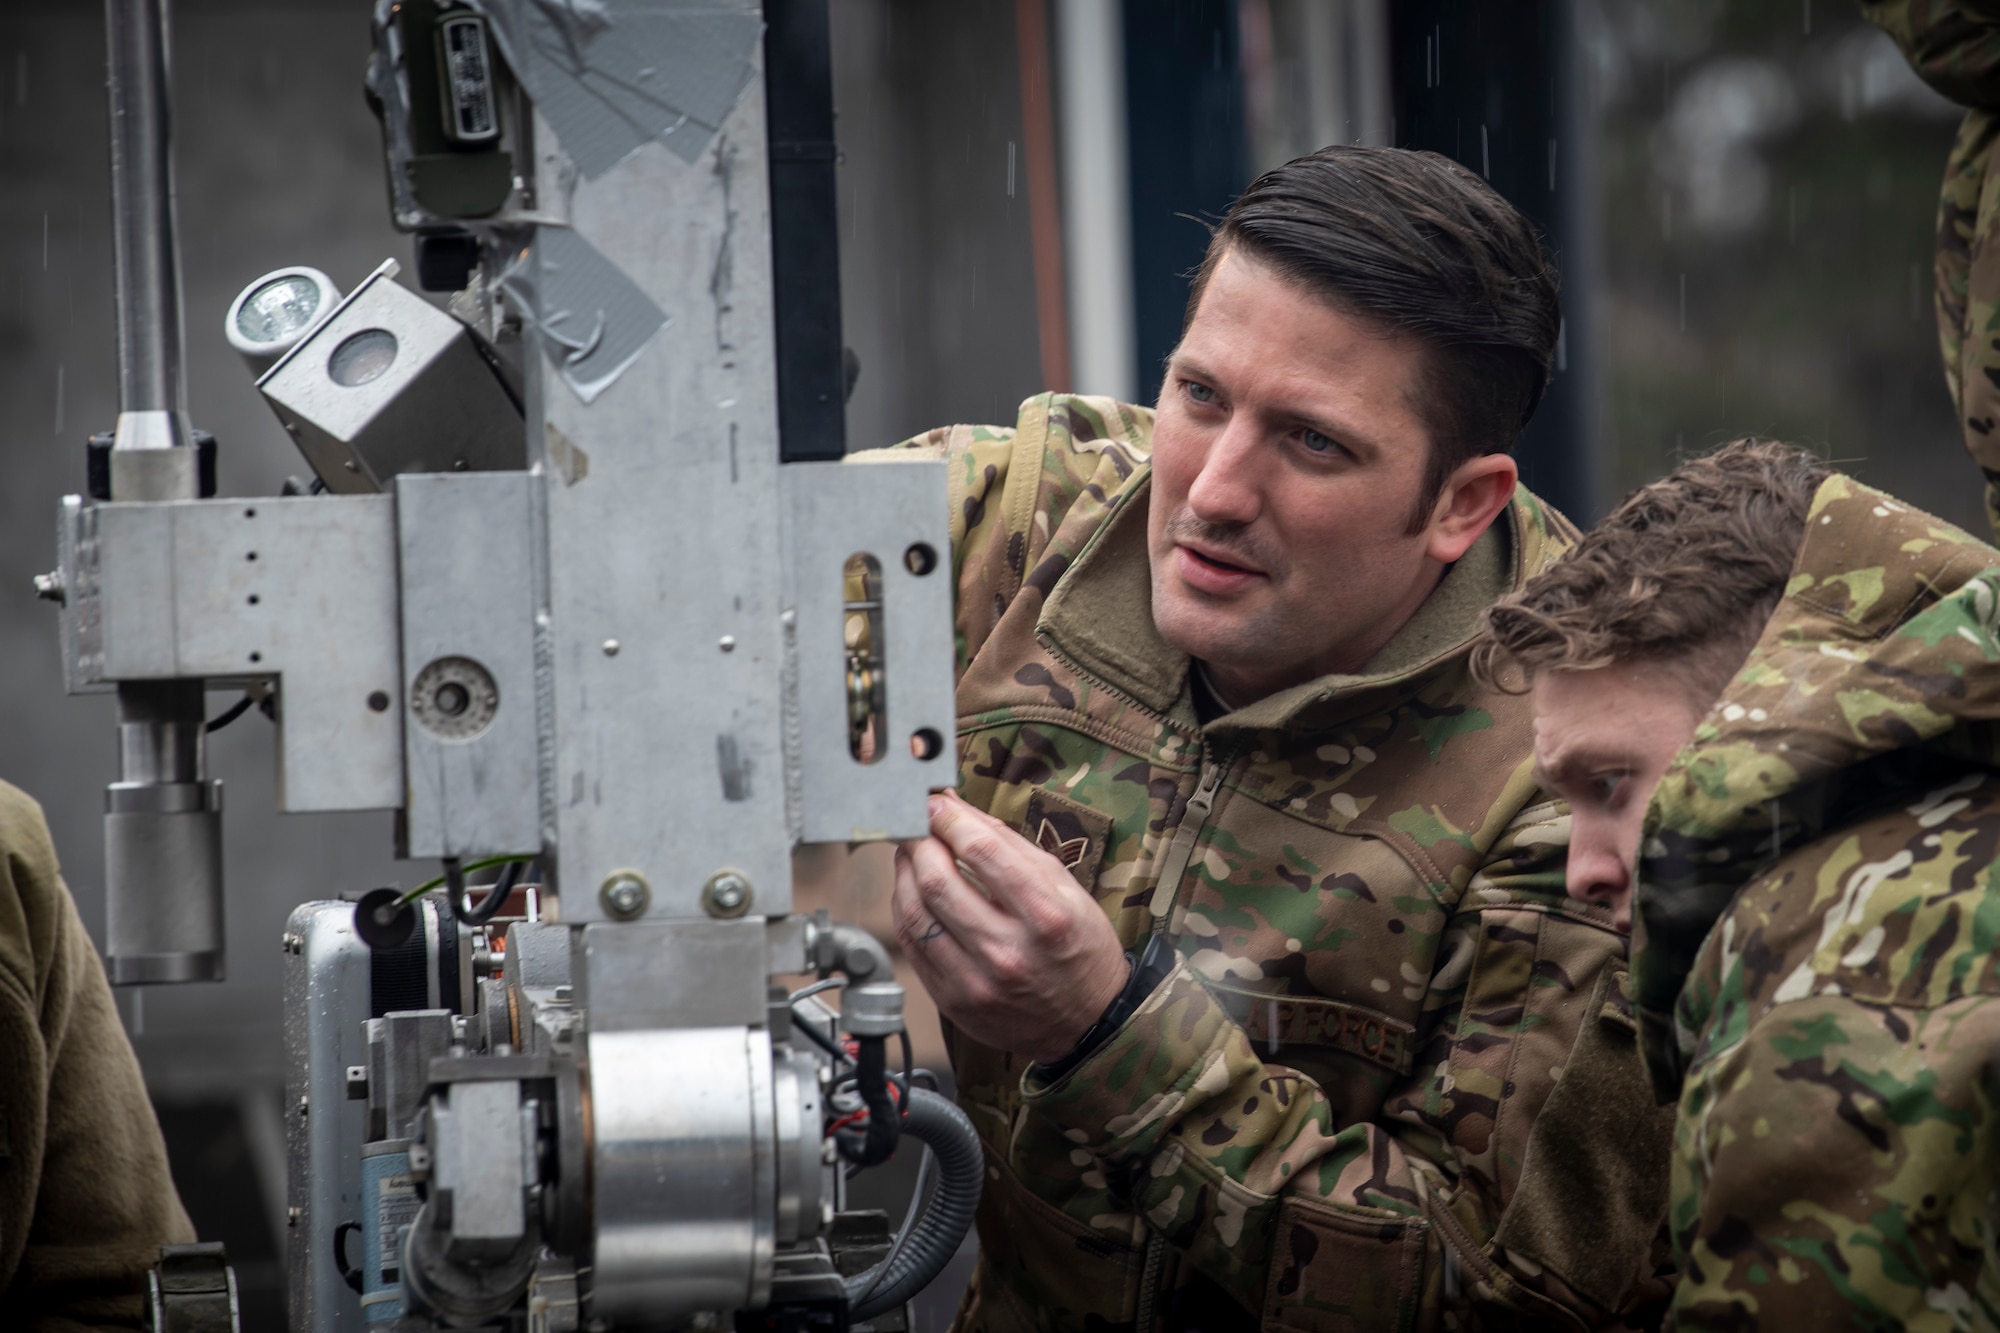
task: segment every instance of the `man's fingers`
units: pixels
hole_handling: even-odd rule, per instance
[[[914,907],[940,922],[944,929],[968,945],[978,945],[996,939],[1005,929],[1005,918],[988,899],[986,893],[962,873],[951,848],[935,837],[904,844],[899,862],[899,879],[907,871],[915,901]]]
[[[933,839],[949,847],[969,877],[988,892],[994,903],[1041,931],[1075,905],[1064,901],[1070,893],[1083,894],[1062,865],[1011,827],[949,793],[931,798]]]
[[[965,951],[943,922],[927,908],[917,885],[916,871],[906,848],[899,848],[894,863],[894,885],[891,904],[892,922],[906,956],[917,970],[927,990],[942,1001],[958,988],[952,982],[969,975],[970,961]]]

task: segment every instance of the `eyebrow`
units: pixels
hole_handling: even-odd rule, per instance
[[[1287,407],[1282,410],[1282,419],[1320,434],[1338,443],[1354,446],[1371,458],[1381,458],[1389,448],[1383,441],[1350,425],[1329,419],[1317,413]],[[1217,377],[1191,358],[1186,358],[1178,348],[1166,358],[1164,373],[1169,378],[1177,374],[1212,385]]]

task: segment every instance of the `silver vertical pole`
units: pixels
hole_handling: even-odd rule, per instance
[[[171,149],[171,93],[166,0],[106,0],[116,314],[120,409],[110,462],[111,497],[118,501],[179,501],[200,498],[199,454],[187,419],[180,284]],[[205,779],[203,683],[198,679],[121,684],[118,691],[121,779],[107,790],[107,965],[114,983],[135,984],[221,979],[223,938],[219,783]]]
[[[191,433],[187,423],[181,300],[172,169],[170,87],[166,0],[106,0],[115,286],[121,412],[114,449],[127,452],[173,448],[189,450],[170,465],[164,458],[147,468],[114,468],[113,495],[119,499],[191,499],[198,494]]]

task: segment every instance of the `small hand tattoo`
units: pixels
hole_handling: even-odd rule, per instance
[[[944,930],[942,923],[934,920],[925,933],[918,938],[917,943],[921,946],[927,946],[929,942],[943,934]]]

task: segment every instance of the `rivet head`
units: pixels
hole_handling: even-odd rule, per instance
[[[600,890],[600,900],[607,914],[617,919],[628,920],[642,915],[650,902],[650,887],[644,876],[634,870],[617,870],[605,879]]]
[[[723,635],[719,640],[718,646],[722,652],[727,653],[732,652],[736,646],[736,638],[732,635]]]
[[[620,642],[615,638],[606,638],[602,644],[602,652],[608,657],[617,656],[620,650]]]
[[[704,908],[710,915],[722,918],[731,918],[743,915],[748,910],[754,895],[750,882],[740,871],[724,869],[711,876],[704,887],[702,902]]]

